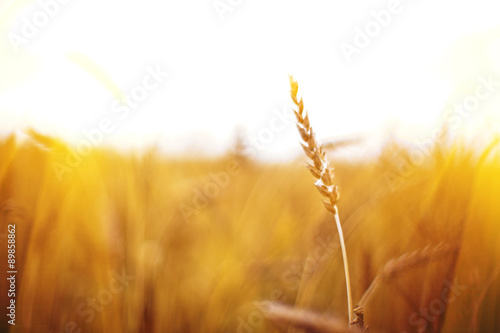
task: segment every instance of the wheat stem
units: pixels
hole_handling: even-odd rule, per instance
[[[348,265],[347,254],[344,239],[342,230],[338,213],[338,209],[334,216],[335,220],[338,231],[340,244],[343,260],[345,276],[346,284],[347,298],[349,314],[349,323],[352,323],[354,319],[353,316],[352,298],[350,280],[349,269]]]

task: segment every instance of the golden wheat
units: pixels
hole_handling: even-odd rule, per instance
[[[304,104],[301,97],[300,102],[297,97],[298,89],[298,83],[290,76],[291,93],[291,97],[297,108],[294,112],[297,119],[297,127],[303,141],[301,145],[308,158],[314,163],[312,164],[307,164],[307,167],[316,180],[315,185],[321,194],[326,198],[323,202],[327,210],[334,214],[336,225],[338,231],[341,250],[343,257],[344,268],[346,283],[347,301],[349,322],[352,323],[354,318],[353,314],[351,289],[348,262],[345,244],[342,229],[336,204],[340,196],[338,188],[333,182],[334,174],[321,144],[316,141],[315,134],[310,124],[309,118],[307,113],[304,109]]]
[[[325,207],[331,212],[335,214],[337,213],[337,209],[336,204],[340,196],[337,186],[333,182],[334,175],[332,166],[330,167],[329,162],[326,158],[325,152],[321,144],[316,141],[315,134],[310,124],[307,111],[304,112],[304,107],[303,100],[297,101],[298,84],[291,76],[290,80],[291,88],[291,98],[299,110],[294,110],[297,120],[297,127],[303,141],[305,142],[300,144],[305,152],[314,164],[307,164],[307,167],[311,173],[316,179],[315,185],[319,191],[327,200],[324,201]]]

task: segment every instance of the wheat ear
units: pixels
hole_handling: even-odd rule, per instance
[[[315,135],[310,124],[307,111],[304,111],[303,99],[297,100],[298,83],[290,76],[291,96],[293,101],[297,108],[294,112],[297,119],[297,127],[303,141],[301,144],[304,151],[307,156],[313,163],[307,165],[307,167],[316,180],[315,185],[323,197],[325,197],[324,204],[327,210],[333,213],[338,232],[343,260],[346,283],[349,323],[353,321],[352,299],[348,263],[344,239],[336,204],[339,199],[339,193],[338,188],[333,182],[334,175],[333,170],[330,166],[323,148],[316,140]]]
[[[258,306],[266,318],[270,320],[278,326],[291,327],[302,329],[306,332],[329,333],[348,332],[345,322],[336,317],[331,316],[327,316],[303,309],[296,309],[284,304],[275,303],[267,301],[259,303]],[[362,332],[362,331],[354,327],[350,332]]]
[[[415,250],[416,251],[406,253],[398,257],[387,262],[368,288],[365,292],[356,308],[361,310],[365,306],[367,301],[375,289],[377,289],[381,282],[388,280],[396,276],[400,273],[418,265],[434,260],[448,254],[455,253],[458,251],[458,246],[444,243],[438,243],[437,245],[431,246],[429,245],[423,248]]]

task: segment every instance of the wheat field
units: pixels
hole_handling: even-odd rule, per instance
[[[297,145],[297,160],[284,163],[262,163],[247,157],[236,148],[222,157],[207,159],[194,156],[166,157],[153,148],[144,153],[122,153],[98,147],[69,167],[74,148],[55,138],[31,130],[27,140],[13,134],[0,140],[0,220],[2,249],[7,247],[7,225],[16,225],[16,326],[0,321],[2,332],[327,332],[348,331],[347,299],[339,238],[331,213],[325,209]],[[492,332],[500,330],[500,241],[500,154],[494,134],[487,140],[441,140],[416,162],[413,149],[389,140],[374,157],[354,161],[327,150],[341,195],[337,203],[347,248],[353,304],[362,305],[364,322],[372,332]],[[2,308],[9,306],[4,291],[9,289],[9,281],[1,278]],[[2,271],[7,271],[7,252],[2,250]]]

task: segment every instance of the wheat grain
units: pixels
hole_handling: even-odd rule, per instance
[[[291,92],[291,98],[299,110],[294,110],[297,120],[297,127],[303,141],[305,142],[300,144],[304,151],[313,163],[306,166],[316,179],[315,185],[319,191],[327,200],[324,201],[325,207],[332,213],[337,213],[337,209],[336,204],[340,196],[337,186],[333,184],[334,173],[332,167],[330,167],[329,162],[326,158],[325,152],[321,144],[316,141],[315,134],[311,126],[307,112],[304,109],[303,99],[297,100],[298,84],[290,76]]]

